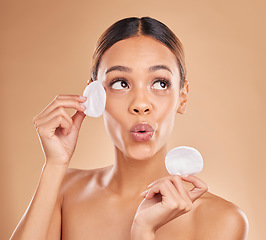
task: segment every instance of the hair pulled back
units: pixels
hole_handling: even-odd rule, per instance
[[[92,59],[91,76],[92,81],[96,80],[97,78],[99,64],[102,56],[110,47],[119,41],[132,37],[144,35],[145,36],[150,36],[158,40],[162,43],[169,48],[176,57],[178,64],[180,75],[180,89],[183,88],[186,77],[186,70],[184,58],[184,52],[182,44],[176,36],[166,25],[155,19],[148,17],[136,18],[138,17],[128,17],[130,18],[125,18],[118,21],[105,30],[98,40],[96,46]]]

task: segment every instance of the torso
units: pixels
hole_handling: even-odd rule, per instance
[[[100,169],[90,170],[69,169],[60,192],[63,198],[62,207],[62,240],[109,239],[121,240],[130,239],[130,228],[137,209],[143,198],[141,195],[137,196],[133,199],[122,199],[113,193],[108,191],[103,185],[104,178],[110,167]],[[211,223],[217,215],[216,206],[222,206],[226,207],[233,204],[223,199],[208,192],[207,192],[193,203],[193,209],[189,212],[175,219],[161,227],[156,233],[156,240],[169,240],[173,239],[190,240],[203,239],[204,231],[209,228]]]

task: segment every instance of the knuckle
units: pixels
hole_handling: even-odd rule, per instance
[[[163,181],[168,181],[171,177],[172,176],[168,176],[161,178],[160,181],[165,182]]]
[[[186,211],[184,212],[188,212],[192,210],[192,204],[190,203],[188,204],[187,204],[184,210]]]
[[[209,190],[209,186],[207,185],[205,185],[205,187],[203,189],[205,192]]]
[[[59,115],[55,118],[60,122],[63,120],[63,116],[61,115]]]
[[[37,130],[39,127],[38,121],[37,122],[36,121],[34,125]]]
[[[160,183],[161,187],[165,188],[169,186],[167,185],[170,184],[166,181],[163,181]]]
[[[70,118],[70,125],[71,127],[74,123],[72,118]]]
[[[187,213],[192,210],[188,208],[186,208],[182,211],[185,213]]]
[[[161,179],[163,180],[159,181],[159,183],[164,184],[168,181],[165,179]]]
[[[65,111],[63,106],[59,106],[58,109],[59,113],[63,114]]]
[[[41,136],[44,131],[44,127],[42,126],[40,126],[36,128],[37,131]]]
[[[55,104],[58,105],[60,104],[61,100],[62,99],[56,98],[54,101]]]
[[[38,115],[37,115],[32,119],[32,123],[35,125],[38,119]]]
[[[179,209],[179,203],[175,201],[171,201],[173,202],[169,203],[168,207],[172,210],[176,210]]]
[[[173,175],[172,178],[172,180],[180,180],[180,176],[178,175]]]
[[[154,185],[158,183],[160,181],[158,180],[157,180],[153,182],[149,185]]]
[[[55,99],[60,99],[62,95],[61,94],[57,94],[59,95],[56,95]]]
[[[81,104],[79,102],[75,101],[76,107],[79,108],[81,107]]]
[[[183,211],[185,211],[186,207],[187,209],[187,204],[183,201],[182,200],[179,204],[178,208]]]
[[[173,177],[172,175],[171,181],[177,183],[181,181],[180,176],[176,175],[174,175]]]

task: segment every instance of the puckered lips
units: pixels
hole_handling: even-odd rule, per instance
[[[132,137],[135,141],[140,142],[149,141],[152,137],[154,133],[154,129],[153,128],[150,124],[146,123],[138,123],[132,128],[130,132]]]

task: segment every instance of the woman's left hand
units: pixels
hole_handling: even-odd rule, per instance
[[[137,210],[132,227],[132,229],[138,229],[144,232],[150,232],[155,233],[155,231],[168,222],[190,211],[193,206],[193,202],[201,196],[208,190],[208,186],[203,181],[198,178],[194,176],[181,177],[177,175],[173,176],[168,176],[157,180],[149,185],[149,189],[141,194],[145,199],[142,201]],[[183,183],[182,180],[192,183],[195,187],[191,190],[188,190]]]

